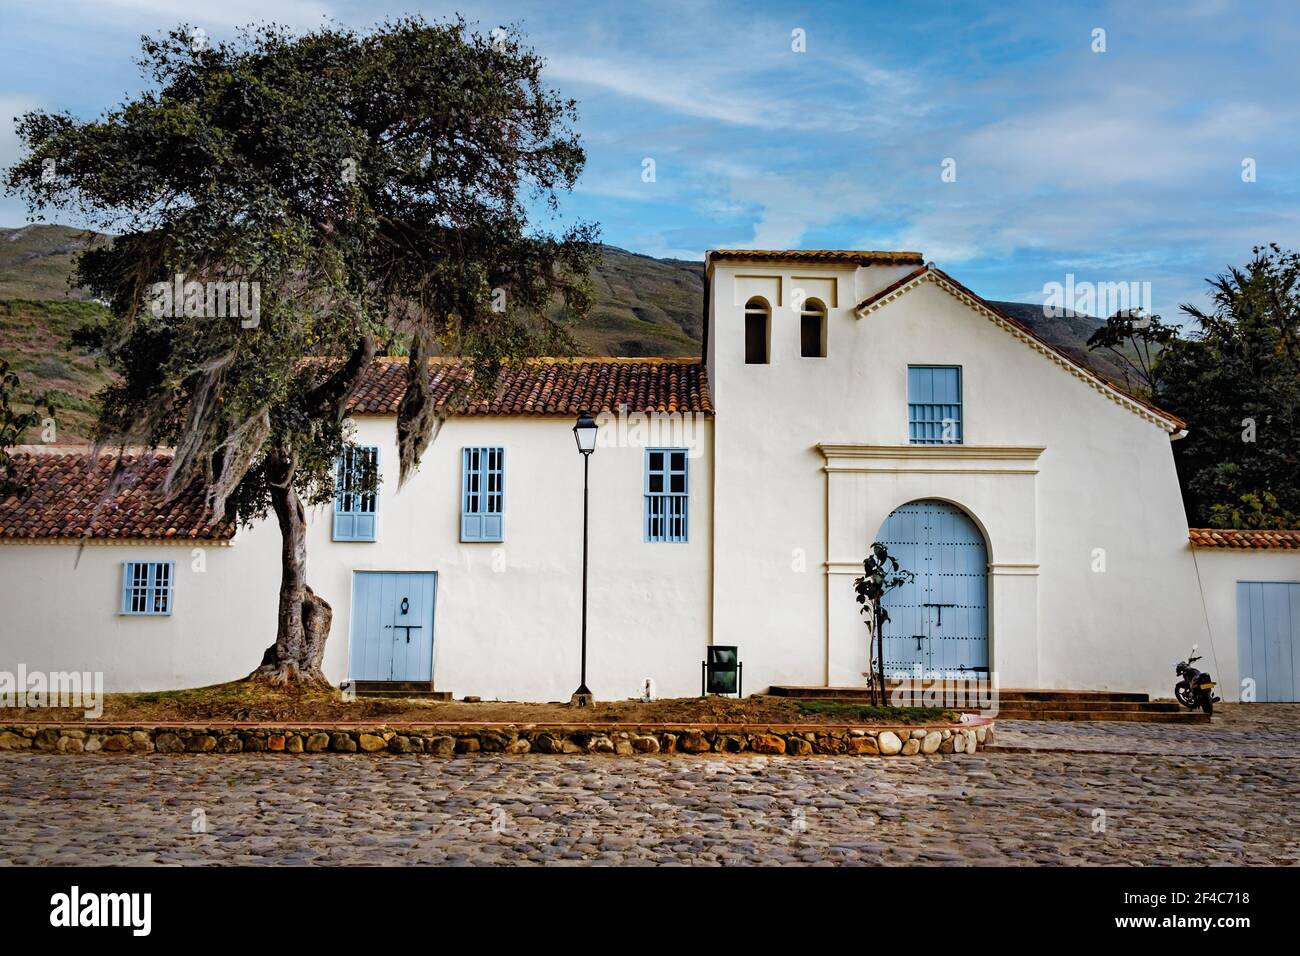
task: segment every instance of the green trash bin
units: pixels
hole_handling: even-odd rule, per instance
[[[738,647],[733,645],[712,645],[706,648],[706,659],[702,664],[702,697],[711,694],[734,694],[738,697],[742,696],[742,665],[738,658]]]

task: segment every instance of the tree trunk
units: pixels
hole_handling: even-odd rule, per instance
[[[281,532],[282,550],[282,574],[278,605],[276,642],[266,650],[261,665],[249,677],[284,685],[295,683],[330,686],[322,671],[321,664],[332,621],[332,610],[328,602],[316,595],[306,583],[306,528],[305,511],[295,489],[296,461],[291,452],[283,448],[272,448],[267,452],[266,461],[271,500]],[[343,421],[348,403],[374,358],[376,347],[372,336],[363,336],[357,343],[348,359],[311,392],[306,403],[314,415],[332,417],[337,421]]]
[[[282,573],[278,605],[276,642],[265,653],[261,665],[250,677],[265,679],[277,684],[308,683],[329,686],[320,666],[332,618],[332,610],[327,602],[315,595],[306,583],[306,526],[305,511],[294,487],[296,466],[292,456],[282,449],[275,449],[266,456],[272,504],[281,531],[282,551]]]
[[[879,610],[879,603],[877,602],[873,609],[873,642],[875,646],[875,652],[874,657],[876,670],[873,676],[873,702],[882,707],[887,705],[887,698],[885,687],[883,656],[883,626]]]

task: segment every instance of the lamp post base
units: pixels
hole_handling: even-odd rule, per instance
[[[570,702],[571,706],[580,707],[589,707],[594,705],[594,696],[584,683],[572,694]]]

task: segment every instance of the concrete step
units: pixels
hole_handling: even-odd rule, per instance
[[[1000,709],[995,718],[1000,721],[1007,720],[1094,721],[1158,723],[1210,723],[1210,717],[1200,711],[1101,711],[1069,710],[1021,711]]]
[[[412,681],[357,681],[352,684],[357,697],[408,698],[447,701],[452,699],[451,692],[435,690],[432,682]]]
[[[1059,690],[1000,688],[998,692],[1000,701],[1085,702],[1113,702],[1144,703],[1149,701],[1149,696],[1143,693],[1087,690]],[[871,692],[865,687],[823,687],[788,685],[773,685],[768,689],[771,696],[805,699],[830,698],[848,700],[869,698]],[[889,684],[890,691],[897,685]]]
[[[1076,690],[1058,690],[1032,689],[999,689],[997,719],[1008,720],[1111,721],[1181,723],[1205,723],[1210,719],[1200,711],[1185,711],[1177,702],[1170,700],[1151,701],[1146,693]],[[864,704],[869,697],[869,690],[858,687],[804,687],[789,685],[780,685],[769,688],[770,695],[790,699],[814,700],[850,704]],[[980,712],[975,707],[960,707],[963,711]]]
[[[1113,713],[1120,712],[1176,713],[1180,711],[1180,705],[1173,701],[1119,701],[1097,700],[1069,700],[1047,701],[999,697],[999,710],[1032,713],[1038,713],[1063,710]],[[812,698],[784,698],[813,700],[850,705],[863,705],[868,702],[863,697],[816,697]],[[978,712],[978,707],[957,707],[960,711]]]
[[[1020,710],[1032,712],[1059,710],[1124,712],[1125,711],[1160,712],[1178,712],[1181,708],[1176,701],[1079,700],[1039,700],[1000,696],[998,700],[1001,708],[1005,710]]]

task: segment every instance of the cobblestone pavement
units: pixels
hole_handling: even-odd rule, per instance
[[[1262,757],[1300,756],[1300,704],[1220,704],[1210,724],[1184,727],[1165,725],[1119,722],[1002,721],[997,724],[998,747],[1002,749],[1133,753],[1179,755],[1193,752],[1201,756],[1226,756],[1245,754]]]
[[[236,756],[0,756],[0,864],[342,864],[429,863],[452,864],[886,864],[1300,863],[1300,705],[1228,709],[1210,725],[1000,723],[998,749],[976,755],[926,758],[594,757]]]

